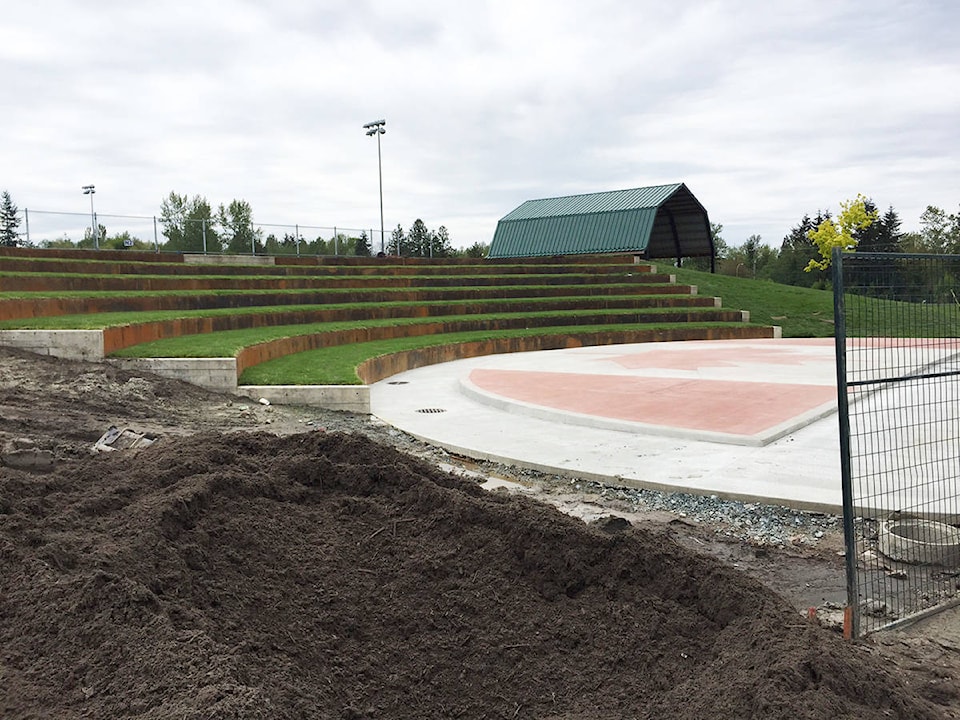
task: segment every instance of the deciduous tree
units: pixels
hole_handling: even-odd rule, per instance
[[[866,205],[867,199],[861,193],[853,200],[840,202],[840,211],[835,222],[830,218],[825,219],[813,229],[807,231],[807,236],[814,244],[822,259],[812,258],[804,269],[808,272],[814,270],[827,270],[830,266],[833,249],[838,247],[845,252],[854,250],[858,244],[854,233],[867,228],[877,220],[877,212],[868,210]]]
[[[478,241],[466,248],[463,252],[463,256],[471,258],[484,258],[489,254],[490,245],[486,243],[482,243]]]
[[[164,234],[168,239],[164,246],[164,250],[179,252],[222,252],[222,245],[216,219],[213,215],[212,209],[206,198],[196,194],[193,198],[172,192],[162,201],[160,221]]]
[[[237,254],[242,254],[263,252],[262,237],[262,230],[253,227],[252,218],[252,208],[247,201],[233,199],[227,207],[220,205],[218,213],[218,220],[222,230],[227,252]]]

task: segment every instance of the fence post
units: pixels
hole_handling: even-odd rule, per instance
[[[157,223],[156,216],[153,216],[153,225],[155,245],[155,249],[156,253],[159,253],[159,248],[157,228]]]
[[[334,255],[337,256],[338,254],[338,233],[335,225],[333,229],[334,235],[333,239],[334,241]]]
[[[295,237],[296,255],[299,256],[300,254],[299,229],[299,225],[295,223]]]
[[[31,244],[30,240],[29,217],[28,211],[25,207],[24,212],[25,226],[26,236],[26,240],[27,246]]]
[[[835,348],[842,497],[847,595],[847,610],[844,614],[844,636],[850,639],[859,637],[860,614],[857,575],[857,548],[855,534],[851,463],[850,432],[846,354],[846,313],[844,293],[843,262],[841,248],[834,248],[832,259],[832,277],[834,298]]]

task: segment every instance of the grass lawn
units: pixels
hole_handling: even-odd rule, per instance
[[[678,283],[696,285],[699,295],[718,296],[722,298],[724,307],[749,310],[751,324],[781,326],[784,337],[832,337],[834,332],[833,292],[826,290],[818,290],[778,284],[771,281],[742,278],[678,268],[674,268]]]
[[[749,310],[751,324],[780,325],[784,337],[834,337],[833,290],[818,290],[778,284],[768,280],[755,280],[675,268],[678,282],[698,286],[698,294],[722,297],[724,307]],[[944,305],[905,302],[848,294],[845,298],[848,336],[875,337],[889,335],[891,327],[901,328],[903,337],[951,337],[955,335],[960,307],[957,303]]]
[[[240,384],[253,385],[292,384],[321,384],[340,385],[363,384],[355,370],[363,362],[375,357],[413,349],[458,343],[488,340],[497,338],[597,332],[597,326],[580,326],[494,331],[476,331],[382,340],[331,347],[285,356],[247,369],[240,378]],[[604,325],[601,330],[663,330],[677,328],[685,329],[732,326],[743,327],[741,323],[681,323],[683,324]]]
[[[21,318],[0,322],[0,330],[19,329],[40,329],[44,330],[63,329],[101,329],[138,323],[159,322],[190,318],[275,314],[295,311],[300,312],[360,309],[373,304],[378,308],[417,308],[450,304],[462,304],[468,302],[461,300],[443,300],[421,301],[414,301],[337,303],[284,305],[205,309],[94,313],[78,315],[63,315],[34,318]],[[599,300],[613,302],[635,300],[635,295],[613,295],[609,296],[574,296],[523,298],[483,298],[483,304],[495,306],[510,303],[524,303],[535,312],[537,304]],[[643,295],[643,300],[660,298],[677,299],[677,295]],[[657,312],[657,308],[636,308],[635,312]],[[557,313],[579,311],[553,311]],[[705,308],[688,308],[692,311]]]
[[[457,320],[492,320],[512,318],[563,318],[593,315],[595,311],[572,311],[564,313],[553,312],[515,314],[499,314],[422,318],[395,318],[379,320],[328,322],[253,328],[175,337],[137,345],[117,351],[114,357],[232,357],[245,347],[283,338],[361,328],[391,327],[396,326],[434,324]],[[624,322],[615,324],[554,325],[545,327],[498,331],[487,330],[491,337],[501,331],[522,335],[562,332],[632,329],[654,327],[659,325],[637,321],[638,312],[634,310],[610,311],[610,313],[624,316]],[[724,323],[706,323],[702,325],[724,325]],[[459,333],[443,333],[445,338]],[[732,325],[742,326],[742,323],[726,323]]]

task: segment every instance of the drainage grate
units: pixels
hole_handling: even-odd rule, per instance
[[[436,408],[422,408],[415,411],[419,413],[430,414],[437,414],[446,412],[446,409]]]
[[[403,385],[408,384],[408,381],[390,381],[386,384],[391,385]]]

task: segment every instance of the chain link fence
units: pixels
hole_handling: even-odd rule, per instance
[[[835,252],[833,259],[840,437],[848,591],[847,633],[853,637],[920,617],[956,601],[960,584],[960,398],[960,301],[957,294],[960,256]]]
[[[175,247],[171,247],[163,225],[156,216],[144,216],[73,212],[59,212],[23,209],[21,213],[21,224],[18,229],[21,242],[35,247],[130,248],[141,250],[188,252],[211,254],[230,253],[284,255],[354,255],[357,250],[357,240],[363,237],[373,255],[389,244],[389,237],[381,242],[380,233],[368,228],[290,224],[257,224],[252,227],[249,239],[229,247],[225,230],[215,221],[183,220]]]

